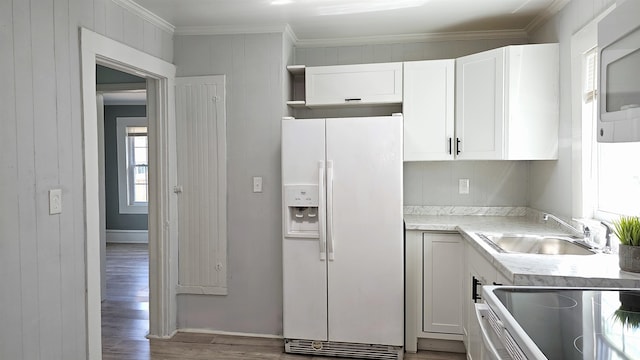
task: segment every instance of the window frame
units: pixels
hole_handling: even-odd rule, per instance
[[[148,214],[148,202],[138,202],[131,204],[129,202],[129,172],[127,169],[128,157],[126,139],[127,139],[126,132],[127,127],[137,126],[141,127],[143,126],[148,128],[148,121],[146,117],[116,117],[116,132],[117,150],[118,192],[119,214]],[[147,137],[148,140],[148,132]]]
[[[571,72],[572,136],[572,214],[574,218],[591,218],[603,220],[610,220],[612,215],[598,211],[597,204],[597,172],[594,155],[597,159],[597,146],[594,131],[591,126],[585,126],[583,119],[584,85],[584,55],[597,46],[597,23],[615,8],[615,4],[605,10],[571,37]]]

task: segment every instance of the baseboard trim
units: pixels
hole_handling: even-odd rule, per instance
[[[178,330],[173,330],[169,335],[165,336],[152,335],[148,334],[146,336],[147,339],[160,340],[168,340],[170,339],[178,333]]]
[[[148,230],[122,230],[106,229],[106,243],[148,243]]]
[[[462,341],[458,340],[431,339],[426,338],[418,338],[418,350],[424,350],[445,352],[462,353],[466,353],[466,349]]]
[[[263,334],[255,333],[233,332],[214,330],[205,329],[185,328],[181,328],[176,331],[180,332],[184,332],[206,334],[221,335],[243,337],[265,338],[268,339],[283,339],[283,335]]]

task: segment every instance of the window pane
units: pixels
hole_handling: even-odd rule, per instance
[[[126,127],[127,136],[141,135],[146,136],[147,134],[147,127],[145,126],[137,126],[139,127],[134,126],[130,126]]]
[[[147,185],[138,185],[136,184],[134,188],[135,195],[135,199],[133,200],[137,203],[142,202],[148,202],[147,195]]]
[[[144,203],[148,202],[148,146],[147,127],[143,126],[134,127],[127,127],[127,156],[128,162],[127,166],[130,170],[128,172],[129,193],[128,196],[130,204],[140,203]]]
[[[633,215],[640,215],[640,190],[640,164],[637,160],[637,154],[640,154],[640,143],[634,142],[632,143],[599,143],[598,170],[599,191],[598,196],[599,210],[618,214]]]
[[[134,165],[144,165],[148,164],[147,153],[147,148],[135,148],[134,151],[134,159],[133,161]]]

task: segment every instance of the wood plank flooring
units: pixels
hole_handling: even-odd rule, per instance
[[[106,261],[107,289],[106,297],[102,304],[102,324],[103,360],[201,360],[207,359],[224,360],[335,360],[339,358],[319,357],[287,354],[283,353],[283,341],[279,339],[256,338],[199,333],[178,332],[171,340],[149,340],[145,338],[148,331],[148,251],[147,245],[137,244],[108,244]],[[405,360],[465,360],[465,354],[434,352],[420,352],[416,354],[405,354]]]

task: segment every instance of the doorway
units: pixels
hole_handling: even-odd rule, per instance
[[[149,158],[149,239],[149,338],[170,338],[176,328],[176,302],[175,289],[177,282],[177,265],[170,261],[177,253],[177,209],[175,195],[172,190],[176,183],[177,174],[176,167],[174,96],[175,66],[167,62],[81,27],[80,32],[81,45],[84,148],[85,219],[86,227],[86,277],[87,299],[86,309],[87,329],[87,347],[88,359],[102,359],[101,328],[101,269],[104,262],[101,258],[100,213],[100,185],[98,124],[96,106],[96,65],[103,65],[127,73],[138,75],[147,80]]]
[[[100,172],[100,192],[101,282],[102,359],[117,359],[135,354],[136,358],[149,353],[149,341],[145,338],[149,331],[149,296],[148,197],[149,169],[146,79],[107,67],[98,65],[96,70],[97,108],[99,136]]]

